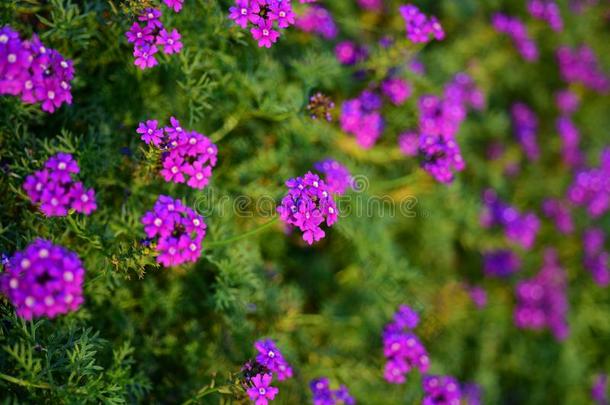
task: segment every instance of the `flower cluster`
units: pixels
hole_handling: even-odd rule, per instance
[[[321,378],[317,378],[310,381],[310,389],[312,393],[313,405],[333,405],[338,404],[353,405],[356,403],[355,399],[351,396],[346,386],[342,384],[337,390],[331,390],[328,378],[323,377]]]
[[[540,155],[539,147],[537,143],[538,120],[534,111],[525,104],[523,103],[514,103],[511,109],[511,114],[513,125],[513,130],[515,138],[517,139],[523,149],[525,154],[529,160],[534,161],[538,159]]]
[[[583,236],[584,254],[584,266],[591,274],[596,284],[603,287],[607,286],[610,282],[610,252],[604,251],[605,237],[604,233],[601,229],[593,228],[586,231]]]
[[[330,12],[321,6],[315,5],[314,6],[308,7],[303,14],[298,16],[296,20],[296,27],[304,32],[314,33],[325,39],[331,39],[335,38],[338,32],[338,29]]]
[[[276,42],[280,36],[279,29],[283,29],[287,28],[295,23],[295,17],[290,0],[236,0],[234,5],[229,10],[229,18],[242,28],[247,29],[249,24],[253,25],[250,31],[253,38],[258,42],[258,46],[269,48]]]
[[[596,405],[608,405],[608,397],[607,393],[608,383],[608,374],[598,374],[595,379],[594,384],[591,390],[591,396]]]
[[[159,9],[151,8],[147,8],[138,17],[138,22],[134,22],[130,29],[125,34],[129,43],[134,45],[133,55],[135,65],[142,70],[156,66],[158,62],[155,56],[160,46],[163,53],[168,54],[172,54],[180,52],[183,46],[180,33],[175,29],[170,32],[164,26],[160,19],[162,13]],[[177,12],[182,8],[182,2],[166,0],[166,4]]]
[[[400,384],[406,382],[406,374],[412,370],[417,369],[423,373],[427,372],[430,362],[427,351],[424,346],[415,334],[410,331],[418,325],[419,321],[419,316],[414,310],[405,305],[401,305],[395,315],[393,321],[385,326],[382,337],[384,349],[384,355],[387,361],[385,366],[384,377],[389,383]]]
[[[30,104],[40,103],[42,111],[52,113],[64,103],[72,104],[71,83],[74,76],[74,70],[72,61],[66,59],[54,49],[47,48],[35,34],[31,39],[23,41],[10,26],[0,27],[0,95],[7,94],[20,97],[22,102]]]
[[[405,22],[406,35],[409,40],[416,43],[427,43],[433,38],[437,40],[442,40],[445,36],[444,30],[436,17],[428,17],[412,4],[400,6],[399,11]]]
[[[499,226],[503,227],[505,234],[508,239],[520,244],[524,248],[530,250],[533,246],[540,227],[540,221],[534,212],[521,213],[515,208],[500,200],[495,191],[489,189],[484,192],[483,197],[484,210],[481,218],[481,222],[484,227]]]
[[[368,54],[366,48],[362,47],[355,43],[351,41],[340,41],[335,47],[335,55],[340,64],[347,65],[353,65],[363,61],[367,58]]]
[[[601,93],[607,93],[610,89],[610,79],[602,70],[595,54],[593,50],[584,44],[583,46],[573,49],[567,46],[563,46],[558,49],[556,54],[562,78],[569,83],[580,83],[592,90]]]
[[[465,287],[466,291],[471,299],[478,309],[484,308],[487,304],[487,293],[484,288],[478,286],[474,286],[466,285]]]
[[[307,108],[310,113],[311,119],[320,119],[322,118],[329,122],[332,121],[332,116],[330,111],[335,107],[335,105],[331,98],[319,92],[311,96]]]
[[[419,140],[420,136],[417,132],[410,131],[403,133],[398,136],[398,145],[401,152],[406,156],[412,157],[417,156],[419,149]]]
[[[550,249],[545,252],[543,267],[537,275],[530,279],[520,281],[516,287],[517,306],[514,313],[515,325],[520,328],[538,330],[549,328],[558,341],[565,339],[569,333],[569,329],[566,318],[568,309],[568,303],[566,293],[566,276],[559,264],[556,252]]]
[[[579,107],[580,103],[579,96],[575,93],[567,89],[559,91],[555,94],[555,102],[558,109],[562,114],[567,115],[571,114],[577,111]]]
[[[529,0],[528,5],[528,12],[535,18],[541,20],[546,21],[553,30],[560,33],[563,29],[563,22],[559,7],[555,1],[551,0]]]
[[[563,162],[570,167],[579,167],[584,158],[579,147],[580,139],[580,132],[570,117],[566,116],[560,116],[555,123],[562,142],[562,146],[561,153]]]
[[[202,216],[198,215],[193,209],[185,205],[180,201],[160,194],[152,210],[145,213],[141,219],[147,238],[156,238],[157,262],[166,267],[176,266],[188,262],[196,262],[201,254],[202,242],[206,234],[206,225]]]
[[[319,227],[324,221],[329,228],[338,220],[338,210],[333,199],[331,190],[318,176],[309,172],[302,177],[298,177],[287,181],[288,192],[277,209],[281,219],[287,224],[298,227],[303,233],[303,239],[310,245],[324,237],[326,233]]]
[[[202,189],[208,184],[217,161],[217,147],[204,135],[194,131],[187,131],[181,127],[179,121],[171,116],[170,121],[171,125],[163,128],[159,127],[157,120],[150,120],[140,123],[136,132],[141,135],[141,139],[147,144],[161,149],[161,162],[162,168],[160,173],[166,182],[185,183],[194,189]]]
[[[85,271],[79,258],[75,253],[68,250],[47,240],[37,239],[22,251],[15,254],[6,265],[5,271],[0,277],[0,289],[15,307],[18,315],[27,320],[37,317],[45,316],[51,318],[59,314],[63,314],[77,310],[84,301],[82,287],[85,275]]]
[[[521,264],[520,258],[513,251],[504,249],[487,252],[483,255],[484,263],[484,271],[486,275],[496,277],[507,277],[519,271]]]
[[[23,187],[33,204],[40,204],[40,210],[47,216],[67,216],[69,209],[73,209],[77,212],[88,215],[97,209],[95,193],[92,188],[86,189],[82,182],[74,182],[72,176],[80,171],[77,163],[71,154],[63,153],[58,153],[47,160],[42,170],[37,171],[26,177]]]
[[[460,405],[462,396],[459,382],[454,377],[448,376],[442,376],[430,375],[423,378],[424,398],[421,405]]]
[[[454,178],[454,171],[462,171],[466,167],[458,144],[455,138],[462,122],[466,118],[467,108],[481,109],[484,104],[483,94],[478,90],[469,76],[463,73],[458,73],[445,87],[443,98],[432,95],[422,96],[419,101],[419,125],[421,133],[419,140],[419,151],[422,168],[441,183],[451,183]]]
[[[373,11],[381,11],[383,8],[383,1],[381,0],[357,0],[359,6],[364,9],[366,10]]]
[[[273,341],[269,339],[256,341],[254,346],[258,353],[256,357],[257,363],[263,366],[271,372],[277,375],[278,380],[282,381],[292,377],[293,372],[291,367]]]
[[[511,37],[517,49],[524,59],[529,62],[536,61],[539,56],[537,45],[535,43],[529,36],[525,25],[522,21],[515,17],[511,17],[501,13],[495,13],[492,18],[492,25],[498,32],[506,34]]]
[[[250,399],[258,405],[267,405],[269,401],[272,401],[279,392],[278,388],[270,386],[273,378],[273,373],[275,373],[279,381],[281,381],[292,377],[293,373],[292,369],[272,340],[268,339],[256,341],[254,346],[258,353],[255,359],[247,362],[242,368],[242,372],[244,376],[246,392]]]
[[[566,203],[558,199],[553,199],[549,198],[544,201],[542,207],[543,212],[546,217],[554,221],[557,230],[563,234],[571,234],[574,230],[574,225],[569,207]]]
[[[177,13],[180,12],[183,6],[184,0],[163,0],[163,1],[167,7],[171,8],[175,12]]]
[[[325,160],[314,163],[314,169],[324,174],[324,179],[330,193],[342,196],[345,193],[347,189],[353,186],[352,177],[348,169],[340,163],[332,159],[325,159]]]
[[[383,132],[384,124],[383,118],[379,110],[381,107],[381,98],[376,94],[370,91],[364,91],[358,98],[345,101],[342,107],[340,118],[340,123],[342,130],[355,136],[358,143],[363,149],[371,149]]]
[[[602,153],[600,167],[596,168],[584,169],[577,173],[568,191],[568,198],[574,204],[587,207],[588,212],[592,217],[596,218],[602,215],[610,209],[610,148],[606,148]]]
[[[461,390],[462,394],[462,398],[465,402],[465,405],[480,405],[483,403],[482,398],[482,391],[481,386],[475,383],[467,383],[462,385]]]
[[[411,95],[411,88],[410,84],[406,81],[397,77],[392,78],[385,79],[381,84],[381,91],[394,105],[399,106],[403,104]]]

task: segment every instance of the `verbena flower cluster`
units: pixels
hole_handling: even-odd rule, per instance
[[[23,187],[32,203],[39,204],[40,210],[47,216],[67,216],[69,210],[73,209],[77,212],[88,215],[97,208],[95,192],[92,188],[86,189],[82,182],[75,182],[72,176],[80,172],[79,166],[70,153],[59,153],[47,159],[42,170],[37,171],[26,177]]]
[[[422,384],[424,391],[424,397],[421,405],[460,405],[462,396],[459,383],[453,376],[443,376],[432,375],[424,377]]]
[[[595,378],[593,386],[591,390],[591,397],[593,401],[594,401],[596,405],[608,405],[608,393],[607,395],[608,387],[608,374],[598,374]]]
[[[16,253],[9,261],[0,277],[0,289],[16,309],[18,315],[27,320],[44,316],[52,318],[60,314],[76,311],[84,301],[82,288],[85,275],[85,270],[80,260],[76,254],[61,246],[55,245],[50,241],[42,239],[37,239],[20,252]]]
[[[515,46],[524,59],[529,62],[532,62],[537,60],[539,56],[537,45],[529,36],[525,24],[520,19],[500,13],[495,13],[492,18],[492,26],[499,32],[508,35],[512,40]]]
[[[406,35],[409,40],[416,43],[427,43],[432,39],[443,40],[445,36],[444,30],[437,18],[433,16],[429,17],[424,14],[413,4],[408,4],[400,7],[399,11],[405,22]]]
[[[280,29],[287,28],[295,23],[295,17],[290,0],[236,0],[234,6],[231,7],[229,17],[241,28],[246,29],[251,25],[250,33],[257,42],[259,47],[264,47],[269,48],[277,41],[280,36]]]
[[[561,75],[564,80],[569,83],[580,83],[590,89],[599,93],[607,93],[610,89],[610,77],[604,73],[600,66],[597,58],[594,52],[590,47],[585,45],[575,48],[571,48],[567,46],[563,46],[558,49],[556,55]]]
[[[273,379],[273,373],[277,376],[278,380],[282,381],[292,377],[293,370],[273,341],[269,339],[257,340],[254,346],[258,353],[255,359],[247,362],[242,368],[242,372],[244,376],[244,383],[247,395],[256,405],[267,405],[269,401],[272,401],[279,392],[279,389],[270,385]]]
[[[465,162],[462,156],[456,137],[461,124],[466,116],[468,107],[479,109],[483,108],[484,100],[482,93],[478,90],[469,76],[460,72],[446,85],[443,98],[432,95],[423,95],[419,101],[419,155],[422,168],[441,183],[451,183],[454,178],[454,171],[462,171],[465,167]],[[409,154],[408,145],[403,145],[402,149],[405,154]],[[404,137],[399,141],[403,144],[407,142]]]
[[[519,244],[524,248],[530,250],[533,246],[540,227],[540,221],[536,214],[532,212],[521,213],[515,208],[500,200],[495,191],[488,189],[483,193],[483,201],[484,207],[481,222],[484,227],[501,226],[504,230],[506,237],[510,240]]]
[[[300,30],[304,32],[317,34],[318,35],[325,39],[332,39],[336,37],[338,32],[338,29],[330,12],[322,6],[314,5],[307,8],[306,9],[303,14],[299,15],[296,20],[296,27]]]
[[[576,173],[575,177],[568,191],[568,198],[573,204],[586,207],[590,216],[597,218],[610,210],[610,148],[606,148],[601,155],[601,163],[599,167],[595,168],[585,168]]]
[[[584,159],[580,146],[580,131],[573,121],[572,114],[577,111],[580,103],[578,95],[569,90],[562,90],[555,95],[555,103],[561,115],[556,121],[556,127],[560,137],[562,145],[561,152],[563,162],[569,167],[575,168],[581,166]]]
[[[9,26],[5,26],[0,29],[0,95],[6,94],[20,97],[23,102],[29,104],[40,103],[41,109],[46,112],[52,113],[64,103],[72,104],[71,82],[74,77],[74,71],[73,62],[64,58],[59,52],[44,45],[35,34],[30,40],[22,40],[17,32]]]
[[[610,253],[604,249],[605,239],[605,234],[600,228],[592,228],[586,230],[583,236],[584,266],[591,274],[594,281],[597,285],[604,287],[610,285]]]
[[[419,315],[411,308],[405,305],[401,305],[395,315],[393,321],[385,326],[382,337],[384,355],[386,358],[384,377],[388,382],[396,384],[403,384],[406,380],[406,374],[415,369],[425,374],[428,370],[430,361],[425,347],[418,338],[411,330],[415,328],[419,323]]]
[[[191,208],[184,205],[181,201],[165,195],[160,194],[152,210],[147,212],[142,216],[141,221],[144,226],[144,230],[148,238],[154,239],[155,243],[154,247],[158,253],[156,261],[166,267],[176,266],[184,263],[197,261],[201,254],[202,242],[206,234],[206,225],[202,216],[198,214]]]
[[[511,109],[511,115],[513,123],[513,128],[514,136],[520,144],[527,158],[531,161],[535,161],[539,159],[540,155],[539,147],[537,143],[538,120],[536,114],[530,107],[523,103],[514,103]]]
[[[383,93],[394,105],[399,106],[403,104],[410,97],[411,93],[411,88],[410,84],[406,81],[400,78],[396,77],[391,77],[381,82],[381,90]]]
[[[557,32],[561,32],[563,29],[563,21],[558,4],[552,0],[528,0],[528,12],[535,18],[547,22],[552,29]]]
[[[327,159],[314,163],[314,169],[324,174],[324,180],[331,194],[344,195],[348,188],[353,187],[353,180],[349,171],[345,166],[333,159]]]
[[[312,119],[324,119],[329,122],[332,121],[332,116],[331,111],[335,106],[335,105],[331,98],[319,92],[311,96],[307,108],[309,112]]]
[[[538,274],[532,278],[520,281],[516,287],[517,304],[514,314],[516,327],[537,330],[549,328],[557,340],[563,340],[569,335],[567,320],[568,303],[566,293],[567,284],[565,272],[559,265],[556,252],[549,248],[544,254],[544,265]]]
[[[335,47],[335,55],[337,60],[343,65],[354,65],[363,61],[367,59],[368,53],[366,48],[359,45],[352,41],[340,41]]]
[[[521,266],[521,261],[518,255],[512,251],[507,249],[496,250],[487,252],[483,255],[484,261],[484,271],[486,275],[496,277],[507,277],[519,271]]]
[[[170,31],[166,29],[160,19],[162,13],[160,9],[152,8],[147,8],[138,17],[138,22],[134,22],[130,29],[125,34],[129,43],[134,45],[133,55],[135,65],[142,70],[156,66],[158,62],[155,56],[160,48],[162,52],[169,55],[180,52],[183,46],[180,33],[175,29]],[[166,0],[166,4],[178,13],[182,7],[182,2]]]
[[[314,405],[332,405],[339,404],[352,405],[357,404],[355,400],[350,394],[348,389],[345,385],[341,385],[337,390],[330,390],[330,384],[329,379],[325,377],[312,379],[309,385],[312,393],[312,401]]]
[[[338,210],[332,196],[332,192],[325,182],[316,175],[310,172],[301,177],[290,179],[285,183],[288,188],[288,192],[281,202],[277,209],[281,219],[288,225],[298,227],[303,233],[302,238],[310,245],[324,237],[325,233],[320,226],[324,221],[329,228],[338,220]]]
[[[371,149],[383,132],[384,122],[380,110],[382,104],[381,99],[376,93],[369,91],[364,91],[358,98],[347,100],[343,103],[340,118],[340,123],[342,130],[355,136],[357,142],[363,149]]]
[[[185,183],[189,186],[196,189],[202,189],[208,184],[217,161],[217,148],[208,137],[195,131],[188,131],[181,127],[180,122],[172,116],[170,120],[171,125],[160,128],[157,120],[150,120],[140,123],[137,132],[145,143],[161,150],[161,162],[162,168],[160,173],[166,182]]]
[[[404,155],[410,157],[418,156],[420,136],[419,133],[412,131],[408,131],[403,133],[398,136],[398,145],[400,150]]]
[[[563,234],[569,234],[573,232],[575,227],[571,215],[570,208],[567,203],[559,199],[548,198],[543,201],[542,210],[545,216],[553,221],[558,231]]]

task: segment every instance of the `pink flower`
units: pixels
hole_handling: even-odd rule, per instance
[[[266,22],[261,22],[258,26],[251,29],[251,32],[254,38],[254,39],[258,41],[258,46],[261,47],[271,48],[272,44],[276,42],[279,36],[279,32],[273,30],[273,26],[271,20]]]
[[[163,168],[160,173],[164,179],[168,182],[172,181],[178,183],[184,183],[185,179],[183,171],[184,165],[182,158],[176,158],[172,159],[171,157],[163,160]]]
[[[163,53],[168,54],[178,53],[182,49],[183,45],[181,41],[181,36],[177,30],[173,29],[171,33],[168,33],[166,29],[162,29],[159,33],[157,37],[157,45],[163,45]]]
[[[174,10],[172,11],[178,12],[176,13],[180,12],[183,6],[183,4],[184,0],[164,0],[164,3],[170,8]]]
[[[278,388],[270,386],[272,378],[272,374],[258,374],[251,379],[254,386],[248,389],[247,393],[251,400],[255,402],[255,405],[267,405],[269,400],[273,400],[279,391]]]
[[[136,46],[134,50],[133,54],[135,58],[134,64],[138,67],[143,70],[147,68],[153,67],[157,65],[158,63],[154,55],[158,50],[156,46],[144,45],[142,46]]]

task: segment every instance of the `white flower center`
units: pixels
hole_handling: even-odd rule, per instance
[[[60,63],[61,67],[66,68],[68,68],[68,63],[65,61],[61,61]]]
[[[174,40],[170,38],[170,39],[167,40],[167,42],[169,45],[173,45],[174,44]]]
[[[193,223],[195,226],[199,226],[200,225],[200,221],[198,219],[194,219],[193,222]]]
[[[268,353],[268,357],[273,358],[275,357],[275,353],[273,351],[269,351]]]
[[[53,100],[55,97],[55,92],[53,91],[48,91],[47,95],[50,100]]]
[[[23,269],[28,269],[30,267],[31,263],[29,259],[23,259],[20,264]]]
[[[39,252],[39,256],[40,258],[44,258],[48,257],[49,253],[50,252],[46,249],[41,249]]]
[[[87,202],[89,201],[89,197],[85,194],[83,194],[80,199],[81,199],[82,202]]]
[[[2,34],[1,36],[0,34],[0,43],[4,43],[8,42],[8,36],[6,34]]]
[[[72,294],[67,294],[64,299],[65,303],[69,304],[73,301],[74,297]]]
[[[51,205],[56,206],[58,205],[58,200],[56,198],[52,198],[51,201]]]
[[[67,166],[66,163],[62,162],[61,161],[58,165],[58,169],[61,170],[65,170]]]
[[[284,11],[280,11],[279,14],[279,16],[283,18],[284,16],[285,18],[286,14]]]
[[[46,296],[44,300],[45,305],[50,306],[54,305],[55,301],[53,297],[51,296]]]
[[[263,29],[262,34],[263,32],[263,36],[267,36],[269,35],[269,31],[267,29]]]
[[[16,289],[19,285],[18,279],[14,278],[12,278],[9,282],[9,287],[12,289]]]
[[[27,81],[26,81],[24,85],[26,89],[30,90],[31,89],[33,88],[33,82],[29,80]]]
[[[201,173],[197,173],[196,176],[197,180],[199,180],[203,179],[203,174]]]
[[[259,390],[259,394],[264,396],[266,393],[266,389],[264,388],[260,388]]]
[[[13,63],[16,62],[17,58],[15,54],[9,54],[7,57],[7,59],[9,63]]]
[[[65,273],[64,271],[63,277],[64,281],[68,282],[72,282],[74,279],[74,274],[72,272],[68,271],[66,271]]]
[[[173,166],[175,167],[172,167],[171,172],[175,174],[176,173],[180,170],[179,169],[177,166]]]
[[[25,299],[25,305],[30,308],[34,306],[35,302],[35,299],[33,297],[29,296]]]
[[[168,251],[170,255],[172,255],[176,254],[176,249],[174,247],[170,247]]]
[[[157,217],[154,221],[154,225],[158,227],[160,227],[162,224],[162,219],[158,218]]]
[[[195,251],[197,248],[196,244],[192,243],[189,246],[189,247],[191,251]]]
[[[193,137],[194,138],[190,138],[189,140],[189,142],[191,145],[195,145],[197,143],[197,139]]]

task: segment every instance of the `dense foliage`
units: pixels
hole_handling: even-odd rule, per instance
[[[186,0],[179,14],[154,0],[7,0],[0,2],[0,27],[10,25],[25,40],[37,34],[43,43],[74,63],[71,99],[51,114],[17,96],[0,95],[0,251],[7,259],[42,237],[77,254],[85,270],[84,302],[77,311],[50,318],[21,319],[7,296],[0,297],[0,400],[4,403],[247,403],[242,366],[256,355],[254,343],[270,337],[294,370],[293,378],[272,382],[279,390],[274,403],[311,403],[310,380],[327,376],[333,389],[343,384],[360,404],[419,403],[424,395],[421,372],[411,371],[402,386],[385,382],[382,334],[401,304],[415,308],[422,320],[414,331],[429,356],[429,373],[480,385],[484,403],[589,403],[597,375],[610,372],[610,299],[607,288],[586,269],[610,247],[583,248],[584,232],[592,226],[610,232],[610,214],[575,200],[576,172],[601,166],[600,199],[610,194],[610,169],[599,158],[610,143],[610,100],[602,82],[588,83],[577,70],[561,74],[557,49],[587,44],[597,56],[602,76],[610,66],[610,9],[607,2],[558,1],[564,28],[558,31],[530,14],[524,0],[413,1],[427,15],[439,18],[445,37],[407,40],[400,1],[371,2],[350,0],[321,1],[335,23],[336,35],[307,20],[285,27],[272,47],[258,47],[256,36],[229,19],[230,0]],[[459,72],[466,72],[485,98],[479,108],[470,108],[456,135],[460,150],[446,149],[465,161],[448,172],[427,166],[440,152],[428,151],[419,158],[406,156],[408,137],[398,143],[399,135],[419,129],[420,96],[441,95]],[[277,220],[276,208],[287,194],[286,181],[304,175],[327,157],[343,163],[353,176],[353,187],[335,198],[339,218],[308,235]],[[172,118],[216,145],[218,159],[203,189],[167,180],[160,174],[163,151],[140,140],[139,123],[157,119],[162,127]],[[200,258],[163,268],[140,219],[155,206],[160,194],[178,199],[204,218]],[[59,152],[72,154],[79,166],[78,181],[95,190],[96,209],[67,209],[67,216],[46,216],[30,199],[23,182]],[[386,100],[359,128],[384,117],[380,138],[341,130],[341,105],[386,80],[390,71],[410,84],[410,98]],[[163,26],[180,31],[183,48],[156,56],[159,64],[142,70],[125,33],[149,5],[163,9]],[[541,279],[539,270],[561,266],[566,276],[552,305],[568,317],[557,328],[532,331],[531,320],[516,319],[515,310],[530,305],[523,297],[523,286]],[[579,157],[571,160],[556,126],[556,93],[568,88],[580,98],[580,107],[569,115],[580,136]],[[515,230],[492,213],[512,206],[524,219],[534,212],[540,221]],[[351,64],[342,64],[335,55],[335,46],[346,39],[368,49]],[[528,38],[502,25],[496,12],[518,17],[527,26]],[[504,248],[496,258],[511,267],[499,277],[491,277],[487,255]],[[573,224],[562,229],[559,219],[562,206],[571,212]],[[531,39],[537,46],[538,58],[521,57]],[[521,102],[536,113],[536,120],[513,106]],[[297,15],[312,6],[292,0]],[[321,193],[309,196],[315,205],[325,204]],[[415,57],[425,68],[425,75],[412,68]],[[532,130],[539,149],[532,153]]]

